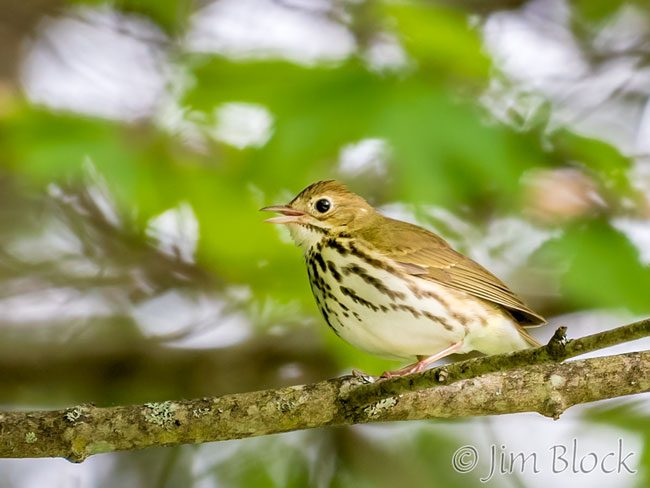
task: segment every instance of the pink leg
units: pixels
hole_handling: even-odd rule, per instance
[[[458,351],[464,345],[462,340],[459,342],[453,344],[439,352],[431,356],[423,357],[418,356],[419,361],[398,370],[384,372],[381,376],[381,378],[390,378],[420,372],[427,368],[428,366],[445,357]]]

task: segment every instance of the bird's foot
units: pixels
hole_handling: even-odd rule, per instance
[[[422,360],[397,370],[391,371],[386,371],[379,377],[382,379],[386,379],[398,377],[406,375],[420,372],[426,368],[427,364],[424,360]]]
[[[397,377],[420,372],[426,369],[437,361],[449,355],[459,351],[463,345],[463,340],[453,344],[434,355],[428,356],[418,356],[418,360],[417,362],[394,371],[388,371],[383,373],[380,378],[385,379]]]

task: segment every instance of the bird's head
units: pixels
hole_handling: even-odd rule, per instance
[[[368,204],[365,199],[348,190],[343,184],[333,180],[315,182],[303,190],[289,203],[285,205],[278,205],[262,208],[261,211],[273,211],[283,215],[271,218],[265,222],[288,225],[292,237],[297,244],[304,248],[309,247],[320,240],[326,235],[332,235],[344,232],[351,232],[367,224],[375,214],[373,207]]]

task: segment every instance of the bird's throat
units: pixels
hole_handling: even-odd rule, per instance
[[[306,253],[312,248],[313,248],[322,240],[327,236],[328,231],[315,225],[305,224],[293,223],[288,225],[289,232],[293,241]]]

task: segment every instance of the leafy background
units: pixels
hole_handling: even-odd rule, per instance
[[[354,350],[334,337],[317,316],[299,253],[282,231],[262,223],[259,207],[283,202],[317,179],[340,178],[388,214],[429,227],[498,274],[552,322],[534,333],[543,340],[564,323],[575,337],[648,315],[650,282],[650,110],[650,9],[645,2],[600,0],[387,1],[339,0],[140,0],[84,1],[41,0],[34,2],[3,2],[0,38],[0,402],[3,409],[64,407],[88,401],[104,405],[215,395],[318,380],[359,368],[375,374],[397,365]],[[205,445],[100,455],[78,466],[60,460],[0,461],[0,483],[4,486],[403,486],[483,486],[491,450],[539,455],[540,469],[495,474],[487,486],[541,486],[565,480],[580,486],[647,486],[650,480],[648,395],[572,409],[558,423],[533,415],[332,429]],[[578,446],[578,458],[594,451],[599,457],[617,449],[619,438],[636,474],[552,472],[552,446]],[[482,458],[473,473],[459,474],[451,467],[452,453],[467,443],[476,447]],[[617,349],[648,347],[648,340]]]

